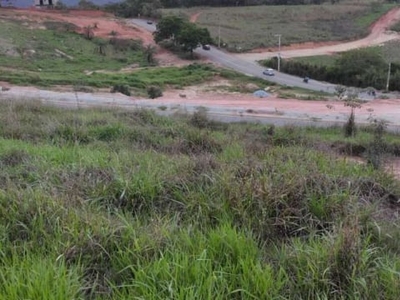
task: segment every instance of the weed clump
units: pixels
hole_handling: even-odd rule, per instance
[[[373,133],[373,138],[368,147],[366,153],[367,162],[372,165],[376,169],[381,168],[383,163],[383,156],[386,151],[387,146],[384,140],[384,135],[387,124],[385,121],[374,119],[371,124],[371,128]]]
[[[352,109],[350,113],[349,117],[344,126],[344,133],[345,137],[354,137],[356,134],[356,129],[357,131],[355,120],[355,113],[353,109]]]
[[[162,97],[163,93],[162,94],[162,89],[160,87],[156,86],[149,86],[147,89],[148,96],[152,99],[159,98],[157,97]]]
[[[206,128],[209,124],[209,120],[207,116],[207,110],[204,108],[198,108],[193,114],[190,119],[190,123],[191,125],[201,129]]]
[[[111,93],[121,93],[127,96],[131,96],[131,94],[129,86],[125,85],[123,85],[117,84],[113,86],[111,90]]]

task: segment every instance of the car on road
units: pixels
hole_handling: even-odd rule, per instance
[[[210,45],[206,44],[205,44],[201,47],[205,50],[210,50],[211,49]]]
[[[149,20],[147,20],[147,24],[151,25],[152,23],[153,25],[153,21]]]
[[[274,76],[275,74],[274,75],[274,70],[270,68],[269,68],[263,71],[264,76],[265,75],[270,76]]]

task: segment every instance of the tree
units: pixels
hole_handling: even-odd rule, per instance
[[[187,23],[183,18],[176,16],[168,16],[166,17],[161,19],[158,23],[156,27],[156,31],[153,34],[155,42],[158,43],[162,41],[167,39],[171,39],[175,40],[176,36],[180,33],[185,23]]]
[[[184,51],[189,51],[193,58],[193,50],[197,48],[201,44],[208,44],[211,40],[210,34],[208,30],[204,28],[198,28],[195,24],[191,23],[186,23],[182,29],[178,34],[177,39],[179,43]]]
[[[160,21],[157,25],[156,31],[153,33],[155,42],[158,43],[164,40],[172,39],[175,45],[180,45],[184,51],[189,51],[193,56],[193,50],[200,45],[211,43],[212,40],[208,29],[204,28],[200,28],[193,23],[191,23],[178,16],[169,16],[160,20]]]
[[[370,49],[358,49],[342,53],[340,57],[336,61],[334,66],[335,70],[336,76],[342,78],[346,78],[346,84],[354,86],[368,86],[372,85],[371,82],[364,82],[362,77],[368,69],[368,73],[379,73],[378,69],[379,70],[384,69],[386,65],[384,59],[378,54],[374,51]]]

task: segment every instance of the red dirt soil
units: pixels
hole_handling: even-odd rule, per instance
[[[56,10],[39,10],[30,8],[32,9],[7,9],[7,15],[13,13],[15,17],[19,17],[26,20],[41,22],[51,20],[71,23],[79,27],[78,32],[82,32],[84,27],[98,25],[93,29],[95,36],[102,37],[111,37],[110,33],[113,31],[117,32],[119,38],[134,39],[142,39],[144,44],[154,44],[151,34],[144,30],[132,26],[128,26],[124,21],[116,18],[112,15],[101,11],[77,10],[60,11]]]
[[[190,16],[190,22],[195,23],[200,15],[201,15],[201,12],[198,12]]]
[[[381,35],[385,33],[390,27],[398,21],[400,21],[400,6],[391,10],[376,21],[369,27],[370,34],[366,37],[358,41],[362,42],[362,46],[367,46],[369,41],[373,41],[379,39]],[[281,49],[283,51],[287,50],[308,49],[312,50],[313,48],[317,48],[327,46],[332,46],[342,44],[350,41],[329,41],[327,42],[309,42],[293,44],[286,46],[282,46]],[[267,48],[257,48],[250,51],[251,53],[270,52],[274,52],[278,51],[278,48],[271,47]]]

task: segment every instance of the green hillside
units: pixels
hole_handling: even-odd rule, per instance
[[[399,208],[400,183],[393,176],[364,164],[345,160],[342,153],[367,154],[374,134],[362,128],[355,138],[343,139],[341,128],[317,129],[241,124],[223,124],[209,121],[203,110],[190,117],[164,118],[145,110],[131,111],[96,109],[86,110],[63,110],[32,103],[2,101],[0,105],[0,293],[0,299],[302,299],[400,299],[400,249],[397,212]],[[400,146],[398,136],[385,133],[384,142],[392,154],[397,154]]]

